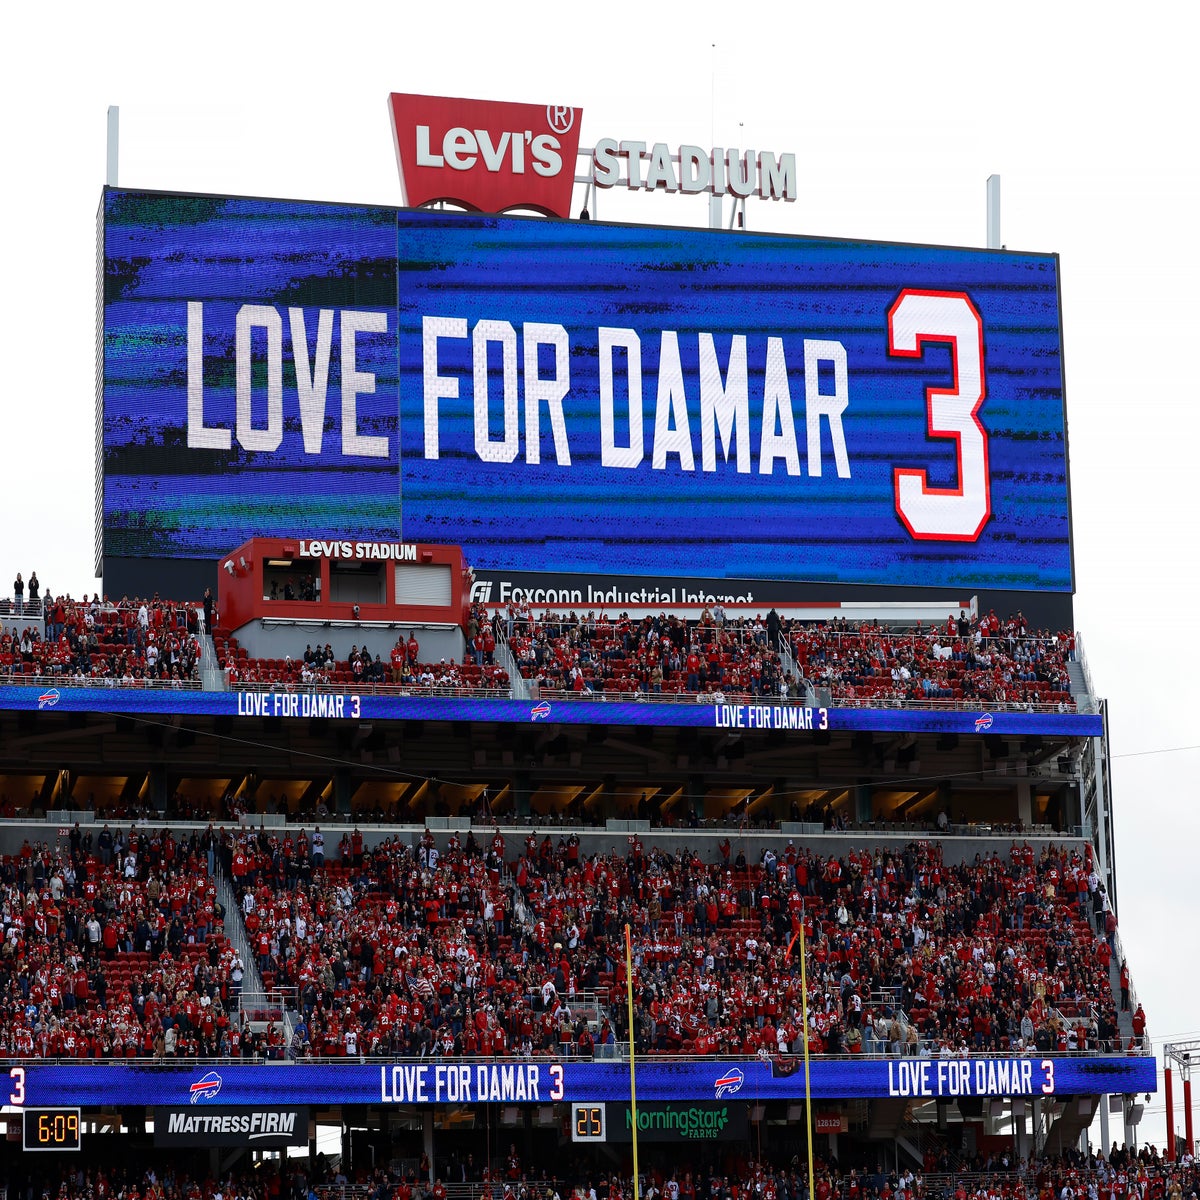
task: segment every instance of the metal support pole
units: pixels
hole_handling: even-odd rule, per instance
[[[1176,1158],[1175,1147],[1175,1137],[1172,1071],[1170,1067],[1164,1067],[1164,1089],[1166,1116],[1167,1143],[1165,1150],[1165,1159],[1169,1162],[1174,1162]]]
[[[428,1178],[424,1181],[427,1187],[432,1187],[436,1179],[437,1175],[435,1159],[433,1111],[426,1109],[422,1115],[423,1150],[428,1162]]]
[[[119,106],[108,106],[107,115],[107,159],[106,184],[110,187],[118,187],[119,131]]]
[[[1183,1094],[1185,1129],[1185,1153],[1190,1156],[1194,1154],[1193,1120],[1190,1072],[1184,1076]]]
[[[636,1092],[636,1076],[635,1065],[636,1043],[634,1016],[631,935],[631,927],[626,923],[625,932],[629,1051],[631,1139],[633,1174],[633,1200],[640,1200],[640,1185],[638,1155],[638,1122]]]
[[[1101,1096],[1100,1109],[1100,1130],[1101,1152],[1107,1160],[1111,1145],[1109,1125],[1110,1101],[1110,1096],[1106,1094]]]
[[[987,249],[1001,249],[1000,200],[1000,175],[994,174],[987,179]]]

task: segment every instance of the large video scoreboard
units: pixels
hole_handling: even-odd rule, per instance
[[[1069,592],[1073,589],[1057,258],[1047,255],[400,210],[376,207],[106,190],[103,199],[102,557],[211,560],[254,535],[460,543],[474,567],[515,571],[813,581],[837,584]]]

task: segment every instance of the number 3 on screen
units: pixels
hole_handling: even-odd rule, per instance
[[[888,347],[890,356],[923,357],[925,342],[948,342],[951,347],[954,387],[926,389],[927,429],[930,436],[955,440],[957,459],[957,487],[931,489],[924,469],[902,468],[894,469],[894,493],[896,512],[914,540],[975,542],[992,515],[987,434],[977,416],[986,396],[982,318],[966,293],[904,290],[888,312]]]
[[[9,1073],[12,1086],[8,1102],[11,1106],[20,1107],[24,1105],[25,1097],[25,1067],[12,1067]]]

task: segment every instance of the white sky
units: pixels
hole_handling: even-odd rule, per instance
[[[6,15],[3,223],[5,284],[0,291],[0,352],[6,451],[0,485],[6,528],[0,573],[37,570],[45,588],[79,594],[93,583],[94,219],[104,178],[106,106],[121,105],[121,185],[352,202],[400,201],[386,102],[390,90],[574,105],[583,109],[582,144],[608,136],[797,152],[802,196],[794,205],[752,202],[747,219],[754,229],[967,245],[985,244],[985,177],[1003,176],[1003,240],[1009,248],[1061,253],[1077,582],[1076,610],[1097,687],[1110,701],[1122,932],[1156,1040],[1200,1035],[1195,883],[1200,824],[1195,805],[1200,740],[1186,706],[1197,578],[1195,311],[1191,297],[1200,276],[1194,40],[1179,26],[1182,7],[1010,3],[995,6],[700,3],[311,5],[18,5]],[[704,199],[604,193],[599,216],[648,222],[704,224]],[[1142,1131],[1163,1144],[1160,1092]]]

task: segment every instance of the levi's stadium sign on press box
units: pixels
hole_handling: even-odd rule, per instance
[[[1054,255],[351,205],[107,189],[103,196],[102,487],[98,558],[213,560],[251,537],[457,544],[480,571],[1069,592],[1073,591],[1058,258]],[[397,141],[410,203],[445,197],[491,209],[506,200],[566,217],[579,138],[579,110],[393,96]],[[730,187],[730,156],[601,138],[593,149],[593,176],[610,170],[608,141],[640,183],[698,187]],[[787,189],[785,155],[745,157],[736,185]]]

